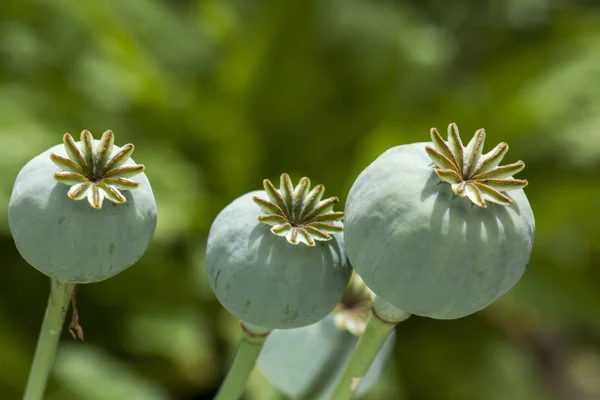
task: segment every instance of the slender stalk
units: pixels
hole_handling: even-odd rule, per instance
[[[372,312],[367,322],[365,330],[361,336],[343,373],[332,395],[331,400],[350,400],[358,388],[361,382],[375,358],[388,337],[398,323],[408,318],[410,314],[396,308],[378,296],[374,296]]]
[[[242,323],[242,333],[236,354],[233,363],[214,400],[236,400],[241,397],[245,389],[247,381],[252,371],[269,332],[255,332]]]
[[[291,399],[282,393],[278,391],[274,391],[268,398],[268,400],[293,400]]]
[[[37,344],[33,361],[23,399],[26,400],[42,400],[44,394],[49,376],[54,360],[60,336],[64,322],[76,284],[63,283],[51,277],[49,298]]]

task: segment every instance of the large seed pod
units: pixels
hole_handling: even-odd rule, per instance
[[[129,158],[133,150],[133,145],[115,146],[113,133],[107,130],[100,140],[94,140],[89,131],[83,131],[81,141],[76,143],[68,133],[64,137],[64,144],[57,145],[35,157],[24,166],[16,178],[9,204],[8,214],[10,229],[18,251],[27,262],[44,274],[62,282],[77,283],[88,283],[102,281],[122,271],[133,264],[143,255],[153,236],[157,221],[157,208],[150,184],[143,171],[143,167]]]
[[[375,293],[396,307],[413,314],[441,319],[459,318],[478,311],[498,299],[517,283],[523,274],[530,257],[535,229],[534,216],[524,191],[527,181],[511,178],[525,166],[521,161],[510,165],[498,166],[509,147],[503,142],[487,154],[482,154],[485,132],[480,129],[466,147],[462,145],[456,125],[450,124],[448,142],[444,141],[436,130],[432,129],[432,143],[418,143],[394,147],[383,153],[359,175],[348,195],[345,211],[345,239],[351,264]]]
[[[266,191],[254,191],[239,197],[221,211],[212,224],[207,242],[206,267],[209,282],[217,298],[226,309],[244,322],[257,326],[275,329],[300,327],[311,324],[325,317],[335,306],[341,297],[350,276],[351,268],[348,264],[342,235],[337,232],[343,228],[330,222],[341,219],[342,213],[331,211],[338,198],[321,199],[324,189],[320,184],[309,192],[309,181],[304,177],[296,188],[292,188],[289,176],[283,174],[281,180],[281,190],[276,190],[268,179],[264,181]]]
[[[258,364],[262,372],[275,388],[289,397],[302,399],[321,400],[330,399],[336,384],[356,345],[360,336],[364,331],[371,307],[371,293],[356,273],[335,312],[313,325],[294,329],[274,330],[268,337],[259,357]],[[395,332],[392,332],[378,353],[355,393],[355,399],[364,396],[378,381],[393,350],[396,338]]]
[[[258,364],[264,374],[274,387],[286,395],[295,398],[318,400],[330,399],[336,384],[357,343],[359,338],[336,326],[334,317],[330,315],[318,323],[308,326],[294,329],[278,330],[271,332],[267,339],[259,357]],[[359,398],[365,395],[378,381],[393,350],[396,338],[395,332],[392,332],[374,360],[356,392],[355,398]]]

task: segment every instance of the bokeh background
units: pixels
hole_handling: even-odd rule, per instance
[[[49,289],[49,280],[24,262],[17,253],[7,225],[7,205],[16,174],[29,159],[60,141],[64,131],[77,135],[84,128],[99,136],[106,128],[116,132],[117,144],[136,143],[135,160],[145,164],[161,213],[155,239],[140,263],[108,281],[82,287],[77,297],[86,342],[74,342],[65,331],[47,394],[49,400],[187,400],[211,398],[228,368],[240,332],[236,320],[221,309],[208,286],[203,268],[205,242],[212,219],[229,201],[287,170],[295,180],[304,175],[327,186],[327,193],[344,199],[354,179],[376,156],[391,146],[428,139],[429,128],[456,122],[467,139],[480,126],[488,132],[486,151],[502,140],[512,145],[505,162],[524,160],[528,166],[519,176],[530,180],[526,191],[537,218],[537,234],[529,269],[515,289],[488,309],[463,319],[445,322],[413,317],[397,328],[398,344],[384,378],[371,394],[370,399],[472,399],[483,400],[600,399],[600,6],[594,0],[408,0],[309,0],[292,2],[236,0],[7,0],[0,2],[0,399],[13,400],[22,395]],[[246,399],[268,399],[276,395],[257,370],[248,385]]]

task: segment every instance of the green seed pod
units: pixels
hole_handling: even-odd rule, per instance
[[[342,226],[332,223],[343,218],[343,213],[331,211],[338,198],[321,199],[324,192],[324,185],[317,185],[311,191],[309,178],[302,178],[295,189],[288,175],[284,173],[281,177],[281,186],[278,191],[268,179],[264,181],[265,191],[254,191],[239,197],[221,211],[212,224],[207,242],[206,267],[209,282],[217,298],[226,309],[245,323],[272,329],[293,328],[311,324],[325,317],[335,306],[341,297],[351,274],[341,234]]]
[[[530,257],[535,231],[534,216],[524,191],[527,181],[511,177],[525,167],[522,161],[498,167],[509,147],[503,142],[486,154],[482,154],[485,132],[481,128],[465,148],[460,139],[456,125],[452,123],[448,129],[448,142],[444,141],[436,129],[431,130],[432,143],[418,143],[394,147],[383,153],[361,173],[351,188],[346,202],[344,235],[351,264],[375,293],[396,307],[410,313],[440,319],[452,319],[465,316],[484,308],[505,294],[521,278]]]
[[[65,283],[90,283],[104,280],[122,271],[133,264],[143,255],[153,236],[157,220],[157,209],[150,184],[143,171],[143,165],[137,165],[130,157],[135,147],[130,144],[120,147],[114,146],[114,134],[107,130],[100,140],[94,140],[90,132],[84,129],[80,142],[75,142],[70,134],[64,134],[63,144],[57,145],[35,157],[24,166],[16,178],[9,204],[8,215],[10,229],[18,251],[27,262],[44,274]],[[111,204],[103,203],[104,199],[110,200]]]
[[[322,320],[312,325],[295,329],[275,330],[268,336],[257,363],[261,370],[274,387],[289,397],[315,400],[330,399],[336,384],[356,345],[360,336],[364,331],[371,307],[371,295],[359,276],[355,274],[336,311]],[[393,350],[396,338],[395,332],[392,332],[377,355],[355,393],[355,398],[359,398],[367,394],[378,381]]]

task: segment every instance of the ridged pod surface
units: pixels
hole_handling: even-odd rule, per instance
[[[209,282],[219,301],[227,310],[244,322],[257,326],[275,329],[294,328],[315,323],[333,310],[343,293],[350,276],[351,268],[348,263],[342,234],[332,233],[329,241],[314,241],[311,246],[303,243],[292,244],[292,231],[281,230],[277,227],[271,228],[258,220],[266,216],[255,200],[269,198],[267,191],[253,191],[236,199],[221,211],[212,224],[207,242],[206,267]],[[282,235],[274,234],[273,230]]]
[[[520,162],[504,167],[495,167],[508,147],[502,144],[501,155],[491,152],[482,157],[473,157],[473,167],[459,179],[448,169],[436,169],[431,157],[433,143],[415,143],[392,148],[383,153],[362,172],[352,186],[346,202],[344,235],[351,263],[366,283],[376,294],[396,307],[412,314],[440,319],[460,318],[480,310],[499,298],[515,285],[524,272],[531,253],[535,228],[533,212],[523,190],[510,188],[511,197],[497,191],[512,184],[524,187],[528,182],[514,180],[503,173],[521,169],[524,165]],[[465,159],[474,151],[472,141],[464,150]],[[493,165],[487,169],[479,166],[490,160]],[[495,174],[504,179],[486,179]],[[475,147],[483,147],[482,138]],[[482,175],[467,176],[474,171]]]
[[[286,395],[295,398],[322,400],[329,399],[340,376],[359,338],[336,325],[333,314],[315,324],[309,326],[293,329],[273,331],[268,337],[259,357],[258,364],[261,370],[274,387]],[[359,398],[365,395],[378,381],[393,350],[396,338],[395,332],[392,332],[379,352],[357,390],[354,398]]]
[[[153,236],[157,221],[157,208],[150,184],[144,173],[138,173],[130,179],[140,184],[136,189],[118,192],[117,196],[124,196],[126,200],[121,204],[106,202],[99,208],[94,208],[86,200],[76,201],[69,197],[70,187],[57,181],[53,175],[62,171],[50,158],[51,153],[68,159],[64,143],[53,147],[30,160],[19,173],[15,182],[9,204],[8,214],[10,229],[17,248],[24,259],[35,268],[46,275],[62,282],[77,283],[90,283],[105,280],[131,266],[143,255]],[[137,165],[130,157],[122,166]],[[111,146],[113,155],[122,150],[119,146]],[[95,146],[99,144],[99,140],[93,140]],[[77,147],[81,147],[81,142],[76,142]]]

